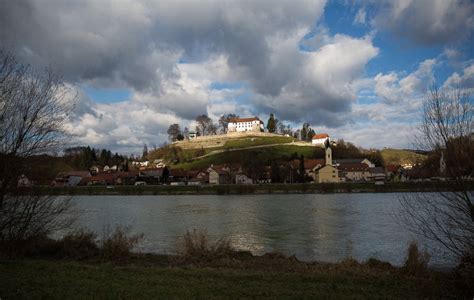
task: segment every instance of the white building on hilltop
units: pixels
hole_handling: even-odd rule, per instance
[[[260,132],[264,131],[264,127],[263,123],[259,118],[255,117],[251,118],[239,118],[233,119],[228,123],[227,132],[248,132],[246,131],[255,132]]]
[[[325,133],[320,133],[322,134],[315,134],[312,138],[312,144],[315,145],[324,145],[326,141],[330,139],[329,135]]]

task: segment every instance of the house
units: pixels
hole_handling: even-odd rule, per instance
[[[183,169],[170,169],[169,172],[169,178],[170,182],[186,182],[188,178],[188,176],[187,172]]]
[[[242,172],[242,170],[239,164],[235,164],[233,165],[211,165],[207,170],[207,171],[209,175],[209,184],[229,184],[233,182],[232,174],[234,174]]]
[[[189,140],[193,140],[194,139],[198,137],[196,136],[198,136],[196,132],[189,132],[188,134],[188,138]]]
[[[115,185],[115,180],[117,175],[114,173],[100,173],[96,175],[89,178],[85,178],[81,183],[88,185]]]
[[[312,144],[315,145],[320,146],[324,146],[327,140],[329,140],[329,135],[325,133],[320,133],[322,134],[315,134],[312,138]]]
[[[338,165],[338,170],[343,173],[347,180],[355,182],[360,181],[367,181],[369,180],[371,176],[370,169],[368,165],[364,163],[346,163]]]
[[[152,169],[140,170],[138,173],[138,178],[137,180],[146,182],[148,184],[156,184],[160,183],[163,175],[163,168],[154,168]]]
[[[339,159],[334,161],[335,165],[338,166],[344,164],[354,164],[361,163],[365,164],[370,168],[374,168],[375,166],[376,165],[369,160],[365,158],[358,158],[356,159]]]
[[[336,183],[340,181],[339,176],[339,171],[337,167],[333,165],[332,160],[332,150],[330,144],[327,142],[325,142],[325,162],[324,166],[321,166],[314,169],[313,174],[314,181],[317,183]]]
[[[264,131],[264,127],[263,123],[259,118],[255,117],[251,118],[235,118],[230,120],[227,127],[227,132],[262,132]]]
[[[202,185],[208,183],[209,183],[209,175],[206,171],[198,170],[190,170],[192,171],[188,171],[188,182],[187,180],[188,185]]]
[[[385,170],[381,167],[375,167],[369,169],[370,173],[370,175],[369,179],[377,183],[382,183],[384,182],[386,177]]]
[[[304,168],[306,176],[309,177],[314,178],[314,174],[315,170],[325,165],[325,160],[323,159],[306,159],[305,157],[304,162]],[[299,174],[299,167],[300,161],[299,159],[295,159],[290,162],[290,167],[293,169],[298,171]]]
[[[235,174],[235,183],[238,184],[253,184],[253,182],[252,178],[243,172],[242,172]]]
[[[163,160],[164,159],[156,159],[153,161],[153,165],[154,164],[156,168],[164,168],[166,165]]]
[[[93,175],[97,174],[101,171],[100,170],[98,166],[92,166],[89,170],[92,176]]]
[[[69,171],[67,172],[59,172],[56,176],[52,183],[53,186],[75,186],[80,185],[81,181],[85,178],[90,178],[92,174],[88,171]]]
[[[209,171],[209,184],[214,185],[224,184],[225,182],[224,178],[228,175],[228,172],[224,170],[216,169],[211,169],[213,170]]]
[[[20,187],[28,187],[33,185],[32,181],[30,181],[28,177],[24,174],[20,174],[22,175],[18,178],[17,186]]]

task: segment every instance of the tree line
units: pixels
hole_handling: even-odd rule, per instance
[[[89,169],[93,166],[97,165],[102,167],[107,165],[110,166],[116,165],[120,168],[124,170],[128,170],[128,159],[127,157],[117,153],[113,154],[110,150],[106,149],[96,149],[89,146],[85,147],[81,146],[79,147],[75,147],[67,148],[64,152],[64,158],[66,162],[72,166],[77,169]]]

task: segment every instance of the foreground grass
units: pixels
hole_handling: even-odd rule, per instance
[[[161,298],[166,297],[189,298],[246,298],[250,297],[323,298],[385,298],[389,299],[410,298],[441,298],[460,297],[448,274],[431,272],[418,277],[401,274],[399,269],[391,267],[377,267],[360,264],[346,265],[342,263],[335,265],[307,264],[287,259],[253,257],[240,261],[230,260],[198,266],[186,264],[170,264],[167,258],[155,259],[139,259],[119,264],[107,262],[75,262],[56,260],[14,260],[0,261],[0,299],[23,298]]]

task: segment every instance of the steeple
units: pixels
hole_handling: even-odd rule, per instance
[[[332,165],[332,151],[329,140],[328,138],[325,142],[325,165]]]

